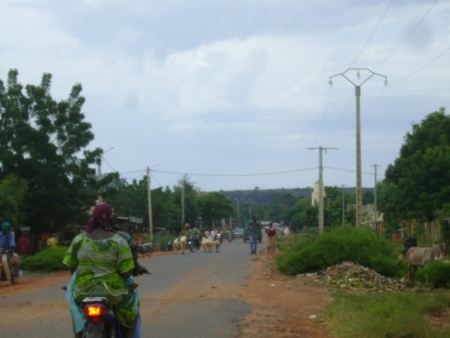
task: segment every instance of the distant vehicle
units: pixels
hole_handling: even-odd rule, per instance
[[[244,243],[245,243],[250,240],[249,234],[249,230],[247,225],[244,229],[244,237],[243,235]],[[259,235],[258,233],[258,242],[261,243],[263,235],[263,230],[261,226],[261,231]]]
[[[244,229],[242,228],[236,228],[232,231],[235,238],[242,238],[244,235]]]

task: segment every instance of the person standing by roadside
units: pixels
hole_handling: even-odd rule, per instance
[[[11,226],[9,222],[4,222],[1,229],[0,236],[0,258],[7,280],[11,280],[11,272],[10,257],[15,253],[16,247],[14,236],[14,232],[11,230]]]
[[[47,247],[50,248],[56,247],[58,243],[58,241],[56,237],[56,234],[51,234],[51,236],[52,237],[48,238],[47,243]]]
[[[275,252],[275,238],[276,232],[277,232],[275,228],[273,228],[273,224],[271,221],[265,231],[268,236],[267,245],[267,250],[268,254],[274,254]]]
[[[254,222],[250,222],[248,227],[249,229],[249,236],[250,242],[251,254],[257,254],[257,248],[258,236],[261,232],[261,228],[259,223],[256,222],[256,218],[254,215],[252,219],[253,221]]]
[[[21,257],[22,258],[26,257],[30,252],[30,240],[28,234],[24,233],[22,233],[19,239],[18,244],[18,248],[19,254]]]

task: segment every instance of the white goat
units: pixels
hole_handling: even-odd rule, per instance
[[[218,240],[214,240],[213,242],[216,249],[216,252],[219,252],[220,245],[220,241]]]
[[[178,250],[182,249],[181,248],[180,245],[179,240],[177,237],[173,242],[173,248],[174,254],[177,254]]]
[[[184,250],[186,249],[187,241],[187,236],[181,236],[179,243],[180,244],[181,254],[184,254]]]

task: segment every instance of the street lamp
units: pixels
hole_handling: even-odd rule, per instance
[[[103,154],[107,153],[109,151],[115,147],[115,145],[113,145],[105,151],[103,151],[100,155],[100,157],[98,163],[98,175],[97,179],[99,183],[100,182],[102,174],[101,173],[101,160],[103,156]],[[97,205],[102,204],[102,198],[100,194],[100,187],[98,191],[98,196]]]
[[[157,163],[150,167],[147,167],[147,173],[148,193],[148,207],[149,227],[149,241],[152,241],[153,239],[153,226],[152,215],[151,196],[151,190],[150,185],[151,187],[150,181],[151,183],[150,174],[150,169],[160,164],[159,163],[158,161]]]

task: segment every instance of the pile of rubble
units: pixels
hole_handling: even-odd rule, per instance
[[[326,270],[316,273],[297,274],[297,278],[309,278],[324,284],[336,286],[340,288],[352,290],[366,290],[383,292],[386,291],[402,291],[405,289],[405,285],[403,281],[394,280],[387,278],[368,268],[352,262],[342,262],[344,263],[329,267]]]

